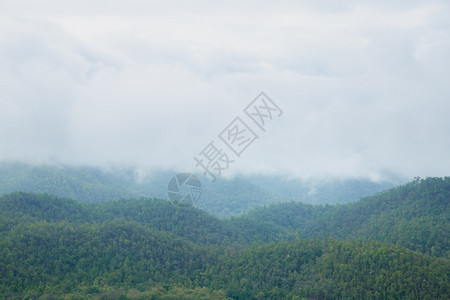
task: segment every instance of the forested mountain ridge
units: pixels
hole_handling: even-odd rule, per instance
[[[449,260],[436,258],[399,247],[382,245],[372,242],[324,240],[300,240],[255,246],[242,250],[227,248],[220,250],[215,247],[199,246],[174,237],[169,234],[148,229],[136,223],[113,221],[93,225],[81,224],[39,222],[17,227],[9,234],[3,234],[0,243],[0,296],[9,299],[19,299],[23,297],[45,299],[67,298],[88,299],[224,299],[228,297],[234,299],[439,299],[447,299],[450,292],[448,273],[450,266]]]
[[[27,222],[32,220],[39,221],[100,222],[122,218],[127,221],[134,221],[156,230],[168,231],[198,243],[256,243],[277,241],[283,239],[323,237],[332,237],[340,239],[352,239],[359,238],[376,240],[381,242],[398,244],[413,250],[438,256],[449,258],[450,207],[450,177],[443,178],[428,178],[406,184],[361,200],[355,203],[333,206],[315,206],[299,203],[286,203],[258,209],[246,215],[228,220],[220,220],[201,210],[192,207],[184,208],[178,207],[165,200],[145,198],[88,204],[68,199],[62,199],[47,195],[15,193],[1,197],[0,212],[4,220],[11,219],[11,216],[24,215],[19,219]]]
[[[18,224],[24,224],[38,222],[65,222],[79,224],[87,223],[91,224],[117,220],[128,222],[133,222],[154,230],[167,232],[196,243],[207,244],[219,244],[240,242],[244,243],[243,235],[229,222],[216,218],[201,210],[191,207],[178,207],[165,200],[149,198],[144,198],[105,202],[92,204],[88,203],[83,203],[69,199],[64,199],[44,194],[37,194],[18,192],[0,196],[0,228],[11,228]]]
[[[257,228],[262,221],[267,227],[294,232],[296,236],[303,238],[320,237],[328,236],[343,239],[352,239],[359,238],[376,240],[381,242],[398,244],[411,249],[438,256],[450,258],[450,177],[420,179],[361,200],[355,203],[333,206],[313,206],[300,203],[285,203],[258,209],[243,216],[232,219],[236,224],[244,224],[248,228]]]
[[[375,242],[326,240],[307,239],[288,242],[284,241],[250,248],[236,254],[228,256],[211,270],[211,275],[207,277],[208,287],[228,289],[228,295],[238,299],[258,299],[258,295],[263,299],[301,299],[305,297],[309,299],[445,299],[450,295],[449,284],[450,260],[438,259],[396,246],[383,245]]]
[[[31,165],[19,163],[10,163],[0,162],[0,194],[15,192],[17,191],[39,193],[46,193],[57,196],[77,200],[84,202],[97,202],[109,200],[114,200],[122,198],[134,198],[144,195],[132,188],[131,184],[134,180],[133,175],[126,171],[120,172],[107,172],[97,168],[41,165]]]
[[[54,299],[58,298],[77,299],[448,299],[450,295],[450,261],[448,257],[448,210],[449,177],[418,180],[351,204],[332,206],[315,206],[298,203],[281,204],[258,210],[237,218],[221,220],[193,207],[178,207],[165,200],[144,198],[90,204],[43,194],[14,193],[0,196],[0,298],[13,299]]]
[[[20,191],[24,192],[43,193],[90,203],[140,197],[154,197],[163,199],[167,198],[167,184],[175,174],[168,171],[156,170],[146,173],[138,169],[128,168],[102,169],[90,167],[81,167],[50,165],[35,165],[0,162],[0,195]],[[197,206],[215,216],[226,217],[244,213],[261,206],[290,201],[319,204],[328,203],[345,203],[359,200],[363,196],[367,196],[386,189],[401,181],[395,178],[378,183],[367,180],[352,180],[304,181],[297,179],[288,179],[282,176],[244,175],[227,180],[222,178],[213,183],[202,175],[198,174],[203,186],[202,197]]]

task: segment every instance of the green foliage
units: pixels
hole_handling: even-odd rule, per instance
[[[276,243],[255,247],[224,257],[223,261],[209,270],[207,281],[212,288],[226,288],[232,297],[238,299],[249,299],[259,294],[261,299],[291,299],[295,296],[318,299],[447,299],[450,292],[449,282],[450,260],[435,258],[395,246],[386,246],[375,242],[323,240],[308,239]]]
[[[416,181],[352,204],[333,206],[314,206],[296,203],[283,204],[258,210],[245,216],[228,220],[219,220],[198,209],[177,207],[164,200],[144,198],[88,204],[43,194],[11,193],[0,197],[0,298],[5,299],[448,299],[450,295],[450,268],[448,237],[450,177]]]
[[[450,177],[443,178],[429,178],[409,183],[375,195],[354,203],[334,206],[314,206],[298,203],[286,203],[255,210],[247,215],[232,220],[236,224],[245,224],[245,230],[251,232],[256,240],[264,240],[268,232],[273,236],[279,236],[279,233],[292,232],[291,236],[297,236],[302,238],[321,237],[333,237],[341,239],[353,239],[358,238],[371,239],[386,243],[394,243],[415,250],[437,256],[450,258]],[[261,230],[262,226],[267,230]]]

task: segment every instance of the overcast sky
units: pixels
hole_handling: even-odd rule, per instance
[[[404,176],[450,176],[450,2],[433,0],[419,1],[90,1],[37,1],[1,0],[0,5],[0,160],[105,166],[111,165],[174,169],[181,171],[200,171],[193,160],[212,140],[234,159],[227,173],[273,173],[306,178],[318,177],[363,178],[379,179],[392,173]],[[217,136],[239,115],[260,136],[238,157],[234,157]],[[265,132],[258,131],[242,111],[262,90],[284,111],[268,124]]]

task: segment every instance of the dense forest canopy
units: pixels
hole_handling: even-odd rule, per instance
[[[3,195],[0,202],[0,297],[13,299],[27,297],[37,299],[69,298],[128,299],[381,299],[447,299],[450,294],[449,217],[450,177],[418,180],[349,204],[317,206],[291,202],[258,209],[245,215],[228,219],[220,219],[194,207],[178,207],[165,200],[143,197],[135,199],[88,203],[48,195],[19,192]]]

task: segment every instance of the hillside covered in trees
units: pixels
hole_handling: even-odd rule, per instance
[[[104,169],[89,167],[38,165],[0,162],[0,195],[19,191],[37,193],[43,193],[90,203],[132,198],[146,197],[167,198],[167,185],[175,173],[166,171],[156,170],[147,173],[133,168]],[[196,175],[201,179],[203,188],[201,200],[198,204],[199,208],[213,215],[220,217],[227,217],[242,214],[263,206],[288,201],[293,201],[314,204],[322,204],[345,203],[355,201],[361,197],[371,195],[391,187],[402,180],[395,178],[381,182],[373,182],[369,180],[332,180],[320,182],[306,182],[296,179],[287,179],[281,176],[269,176],[257,175],[239,176],[230,180],[220,179],[212,183],[200,173]]]
[[[258,209],[232,221],[250,230],[255,227],[255,236],[263,237],[257,229],[263,221],[272,231],[295,233],[294,236],[299,236],[303,238],[320,237],[332,237],[340,239],[371,239],[386,243],[394,243],[421,252],[443,257],[450,258],[450,177],[444,178],[428,178],[424,180],[418,179],[412,182],[369,197],[364,198],[357,202],[334,206],[313,206],[300,203],[285,203]]]
[[[298,203],[288,203],[262,208],[242,216],[223,220],[193,207],[177,207],[165,200],[148,198],[88,203],[47,195],[18,192],[0,196],[0,297],[10,299],[29,298],[34,299],[78,298],[85,299],[350,299],[448,299],[450,295],[449,217],[450,177],[418,180],[354,203],[334,206],[314,206]]]

